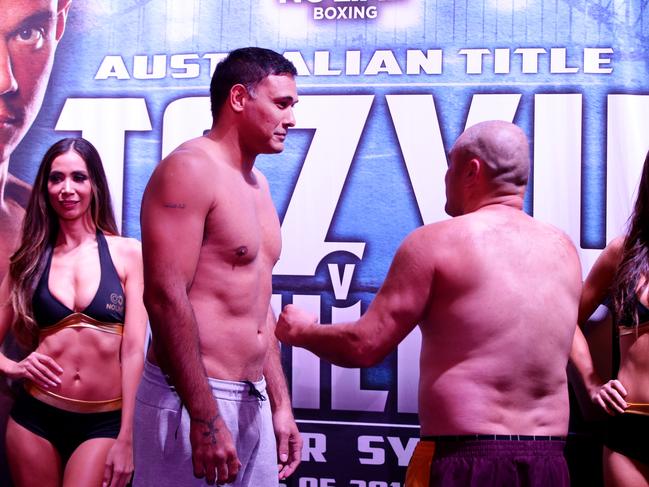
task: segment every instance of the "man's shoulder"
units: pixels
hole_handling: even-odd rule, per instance
[[[215,161],[218,161],[218,157],[215,153],[215,147],[214,142],[210,141],[205,137],[200,137],[186,141],[178,146],[163,159],[156,169],[161,171],[174,170],[181,166],[186,170],[199,170],[213,166]]]
[[[457,226],[456,218],[436,222],[426,224],[415,229],[406,236],[401,245],[402,251],[411,252],[416,254],[432,256],[444,249],[448,249],[451,240],[457,237],[455,230]]]
[[[576,252],[576,247],[571,237],[562,229],[550,223],[546,222],[530,217],[532,224],[538,229],[541,236],[545,235],[549,241],[556,241],[565,246],[570,248]]]
[[[415,241],[424,240],[436,237],[441,232],[443,232],[448,225],[449,220],[444,220],[436,222],[425,224],[416,228],[409,233],[406,238],[406,241]]]
[[[183,143],[162,159],[153,172],[147,185],[146,192],[157,191],[165,187],[174,191],[181,191],[185,187],[193,192],[203,190],[214,185],[218,180],[215,173],[218,169],[218,156],[211,151],[205,137],[200,137]]]
[[[453,240],[462,239],[468,234],[481,232],[485,224],[485,219],[480,215],[475,212],[453,217],[424,225],[411,232],[412,238],[416,240],[423,240],[427,241],[436,240]]]
[[[558,244],[574,251],[576,256],[576,249],[572,240],[563,230],[549,223],[541,221],[527,214],[521,210],[512,210],[504,212],[472,212],[423,227],[424,231],[429,227],[428,232],[441,243],[451,246],[456,249],[472,242],[487,242],[486,237],[513,243],[532,240],[538,246]]]

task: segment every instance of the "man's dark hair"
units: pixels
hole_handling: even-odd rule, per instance
[[[254,94],[254,89],[256,85],[269,75],[284,75],[297,76],[297,71],[293,64],[281,55],[274,51],[268,49],[256,47],[248,47],[234,50],[224,59],[218,63],[211,80],[210,91],[211,108],[213,119],[216,120],[222,106],[229,95],[232,86],[239,84],[243,85],[249,93]]]

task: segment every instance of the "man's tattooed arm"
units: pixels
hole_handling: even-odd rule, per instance
[[[206,427],[206,431],[203,431],[202,434],[211,444],[217,444],[216,436],[220,430],[216,425],[216,421],[220,418],[220,414],[217,414],[211,418],[205,419],[193,417],[191,419],[197,423],[204,425]]]

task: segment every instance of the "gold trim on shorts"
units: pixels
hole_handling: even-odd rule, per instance
[[[635,414],[640,415],[649,416],[649,403],[637,403],[627,402],[628,407],[624,411],[625,414]]]
[[[620,337],[632,334],[640,334],[649,331],[649,321],[638,324],[637,326],[628,326],[618,325],[618,334]]]
[[[32,382],[26,382],[24,388],[33,397],[49,405],[66,411],[78,413],[94,413],[114,411],[121,409],[122,405],[122,397],[108,400],[90,401],[68,398],[43,389]]]
[[[55,324],[44,328],[41,328],[39,334],[39,341],[42,341],[46,337],[51,335],[65,328],[90,328],[99,331],[119,335],[123,335],[123,324],[119,323],[112,323],[102,322],[82,313],[73,313]]]

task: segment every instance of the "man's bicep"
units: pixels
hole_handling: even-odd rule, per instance
[[[173,275],[188,285],[193,278],[201,248],[207,211],[206,204],[201,195],[191,195],[185,188],[171,189],[168,184],[157,183],[148,188],[143,202],[141,223],[145,282],[150,283],[152,278]]]
[[[398,335],[406,334],[424,318],[429,303],[433,280],[434,270],[434,265],[431,257],[421,244],[420,239],[408,237],[397,251],[385,280],[371,306],[373,312],[380,314],[381,321],[394,328]]]

